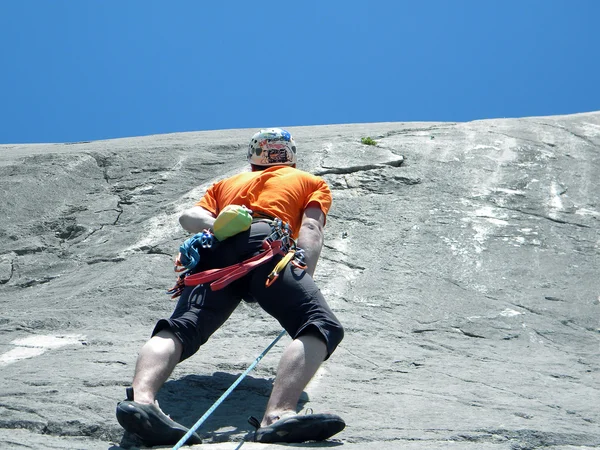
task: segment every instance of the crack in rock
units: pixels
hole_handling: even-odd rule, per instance
[[[497,131],[488,130],[488,133],[495,134],[507,137],[513,139],[521,141],[529,142],[537,145],[538,146],[543,145],[547,145],[551,147],[556,147],[556,145],[543,142],[523,137],[510,135],[510,134]]]
[[[315,171],[314,174],[318,176],[322,176],[328,174],[349,174],[359,172],[372,170],[384,168],[388,166],[395,167],[399,167],[404,163],[404,158],[399,159],[383,163],[375,164],[369,164],[356,166],[333,168],[325,168],[322,170]]]
[[[592,228],[588,225],[582,224],[574,222],[571,222],[560,219],[553,218],[543,214],[530,211],[521,210],[521,209],[504,206],[494,203],[494,206],[503,209],[523,214],[541,218],[557,223],[571,225],[582,228]]]
[[[117,216],[112,224],[114,226],[118,224],[120,218],[124,211],[121,205],[125,204],[126,205],[131,204],[131,202],[125,202],[120,200],[120,201],[117,202],[117,206],[116,210],[117,212]]]
[[[324,243],[324,248],[329,249],[327,250],[335,251],[335,252],[340,254],[346,257],[348,257],[348,254],[343,252],[331,245],[325,244]]]
[[[88,233],[88,235],[81,241],[84,242],[85,242],[92,236],[96,233],[103,230],[104,226],[104,224],[103,224],[98,227],[99,228],[94,229]]]
[[[337,263],[345,266],[351,269],[358,270],[366,270],[366,267],[360,266],[346,261],[333,259],[322,256],[322,259],[333,263]]]
[[[376,139],[383,139],[389,137],[401,135],[405,135],[409,133],[418,132],[426,132],[430,131],[450,129],[454,127],[457,123],[448,123],[447,126],[435,126],[424,128],[407,128],[402,130],[394,131],[390,131],[382,135],[376,137]]]
[[[543,298],[545,299],[552,302],[562,302],[567,301],[563,299],[558,297],[547,296]]]
[[[596,446],[600,443],[600,436],[591,434],[549,432],[529,429],[513,430],[498,429],[486,430],[475,430],[475,432],[480,434],[465,434],[456,435],[450,439],[455,441],[484,442],[497,441],[498,437],[502,438],[509,441],[516,441],[510,448],[516,450],[522,450],[563,445]]]
[[[14,260],[11,260],[10,263],[10,270],[8,276],[5,278],[0,279],[0,285],[6,284],[11,281],[15,271],[15,267]]]
[[[97,165],[101,170],[102,168],[103,176],[103,177],[106,182],[106,183],[110,183],[110,178],[108,174],[108,168],[111,164],[109,162],[109,157],[105,156],[95,153],[89,153],[89,154],[95,161]]]
[[[343,347],[346,352],[347,352],[354,357],[362,361],[365,361],[369,363],[378,368],[380,368],[380,365],[368,359],[357,355],[349,350],[348,349],[347,347]]]
[[[510,302],[508,303],[519,308],[521,308],[533,314],[537,315],[541,315],[543,314],[534,309],[530,308],[518,303],[512,303]]]
[[[551,124],[540,122],[531,122],[539,125],[546,126],[552,128],[561,130],[566,132],[577,138],[578,138],[589,144],[589,145],[593,147],[598,147],[595,143],[585,136],[576,133],[568,129],[568,128],[553,124]]]
[[[145,252],[146,254],[150,254],[163,255],[172,258],[172,254],[160,249],[157,245],[150,246],[146,245],[139,247],[138,251],[139,250]]]
[[[470,332],[464,330],[460,328],[455,328],[456,330],[460,332],[466,336],[474,338],[487,339],[485,336],[480,335]]]
[[[85,262],[89,265],[106,262],[113,262],[111,263],[121,262],[125,260],[125,258],[121,257],[116,257],[112,258],[98,258]]]
[[[23,406],[15,407],[4,403],[0,403],[0,408],[3,408],[9,411],[23,412],[31,414],[39,417],[43,420],[43,416],[37,412],[34,408],[25,407]]]
[[[33,247],[13,250],[14,252],[17,256],[21,256],[33,254],[42,252],[47,249],[38,245],[37,247]]]
[[[57,278],[59,278],[58,274],[57,276],[48,276],[36,279],[30,280],[26,282],[18,284],[17,286],[20,287],[25,288],[33,286],[47,283]]]

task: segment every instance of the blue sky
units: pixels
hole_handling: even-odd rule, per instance
[[[73,142],[185,131],[368,122],[409,121],[466,121],[486,118],[565,114],[600,110],[600,0],[529,0],[295,1],[242,1],[4,0],[0,4],[0,143]]]

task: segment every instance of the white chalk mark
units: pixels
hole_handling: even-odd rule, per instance
[[[523,314],[523,313],[507,308],[498,314],[501,316],[508,317],[512,317],[514,316]]]
[[[503,188],[492,188],[491,190],[495,192],[500,192],[509,195],[525,195],[525,192],[520,190],[509,189]]]
[[[508,222],[504,220],[492,218],[487,217],[485,220],[492,224],[500,226],[504,226],[509,225],[509,222]]]
[[[577,210],[576,209],[575,214],[580,215],[589,215],[597,217],[600,216],[600,213],[596,211],[584,208],[581,208]]]
[[[27,359],[35,357],[45,353],[46,349],[42,348],[34,348],[23,347],[19,348],[13,349],[1,355],[0,356],[0,366],[7,365],[18,361],[23,359]]]
[[[594,123],[584,122],[579,126],[583,129],[584,133],[583,134],[588,137],[600,136],[600,125]]]
[[[85,336],[81,335],[35,335],[19,339],[14,340],[10,343],[17,347],[0,355],[0,366],[11,364],[20,360],[32,358],[41,355],[51,349],[56,349],[64,346],[81,344],[85,340]]]
[[[470,149],[472,150],[491,149],[497,150],[500,151],[501,149],[499,147],[491,145],[487,145],[479,144]]]
[[[549,214],[551,218],[556,218],[556,212],[563,210],[563,203],[561,197],[560,197],[563,191],[559,185],[555,182],[552,182],[550,189],[550,198],[548,204],[551,210]]]

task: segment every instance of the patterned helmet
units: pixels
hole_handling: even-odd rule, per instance
[[[271,128],[269,129],[263,129],[253,135],[250,141],[247,156],[249,163],[258,166],[267,166],[284,165],[291,166],[296,164],[296,147],[294,139],[288,131],[278,128]]]

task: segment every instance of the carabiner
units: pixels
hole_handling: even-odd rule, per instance
[[[291,261],[295,254],[295,251],[291,250],[278,262],[278,263],[273,270],[268,276],[265,284],[267,288],[268,287],[275,282],[279,275],[285,268],[287,264]]]

